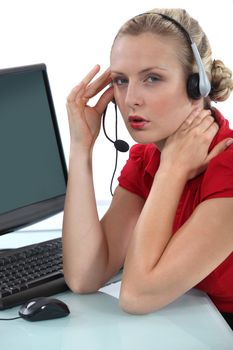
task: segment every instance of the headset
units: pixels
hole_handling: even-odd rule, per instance
[[[205,71],[205,69],[196,44],[189,33],[187,31],[181,24],[171,17],[164,14],[159,13],[155,13],[163,18],[171,22],[178,28],[181,30],[187,39],[190,45],[197,65],[198,71],[198,73],[194,73],[190,75],[189,75],[187,83],[187,92],[189,97],[196,100],[200,99],[202,97],[207,97],[209,94],[211,90],[211,85],[207,75]]]
[[[196,100],[200,99],[202,97],[207,97],[211,90],[211,85],[207,75],[199,52],[196,44],[186,29],[177,21],[171,17],[167,15],[160,13],[153,13],[158,15],[174,24],[186,37],[190,45],[197,65],[198,71],[197,73],[193,73],[188,77],[187,84],[187,93],[190,98]],[[115,111],[115,141],[110,139],[106,132],[105,123],[105,119],[107,110],[107,106],[103,113],[102,124],[104,133],[107,139],[114,144],[116,151],[115,165],[111,181],[110,187],[110,191],[113,196],[112,187],[113,181],[117,167],[118,151],[122,152],[126,152],[130,149],[128,143],[122,140],[118,139],[117,128],[117,107],[114,97],[112,101],[114,103]],[[137,15],[140,16],[152,13],[148,12]]]
[[[129,149],[129,145],[126,141],[119,139],[118,138],[118,129],[117,124],[118,124],[117,105],[115,100],[113,97],[112,101],[114,105],[115,113],[115,141],[112,140],[107,134],[105,126],[105,120],[107,109],[108,106],[106,106],[105,110],[104,110],[102,119],[102,123],[104,134],[109,141],[113,143],[116,150],[115,161],[114,169],[110,184],[110,192],[113,197],[112,185],[113,187],[113,182],[117,167],[118,157],[118,151],[123,152],[127,152]]]

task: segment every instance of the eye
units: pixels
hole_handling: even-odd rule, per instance
[[[160,80],[160,79],[157,75],[151,74],[147,76],[145,80],[145,81],[150,83],[154,83]]]
[[[120,86],[128,83],[128,80],[126,78],[122,77],[116,77],[112,79],[113,84]]]

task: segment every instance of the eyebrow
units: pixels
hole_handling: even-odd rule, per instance
[[[153,70],[154,69],[163,70],[161,71],[165,71],[168,69],[156,66],[152,67],[151,67],[143,69],[144,70],[139,71],[139,74],[144,74]],[[126,75],[122,72],[112,70],[111,73],[115,74],[124,75]]]

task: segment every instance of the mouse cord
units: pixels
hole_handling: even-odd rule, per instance
[[[0,318],[0,321],[4,321],[13,320],[21,318],[19,315],[18,317],[10,318]]]

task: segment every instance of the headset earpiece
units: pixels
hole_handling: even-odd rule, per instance
[[[188,77],[187,86],[187,92],[189,97],[195,100],[197,100],[201,98],[202,97],[200,92],[199,85],[200,78],[198,73],[193,73]]]
[[[211,85],[207,75],[205,71],[205,68],[196,44],[191,36],[188,32],[181,24],[171,17],[164,14],[158,13],[157,12],[158,15],[167,20],[171,22],[177,27],[181,30],[186,37],[191,47],[197,65],[198,71],[198,73],[191,74],[188,79],[187,84],[187,92],[189,97],[196,100],[202,97],[207,97],[209,94],[211,90]]]

